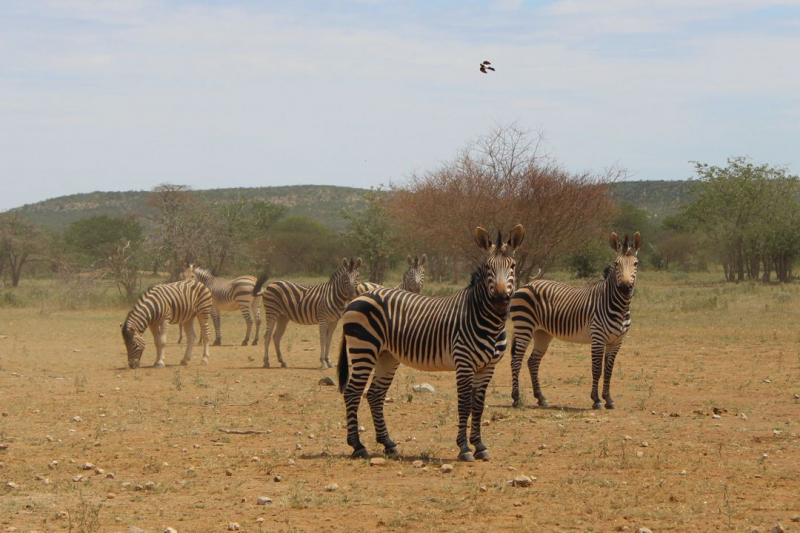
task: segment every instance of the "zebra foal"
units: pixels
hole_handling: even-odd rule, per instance
[[[424,283],[424,266],[427,260],[426,253],[420,259],[417,255],[413,259],[409,254],[407,257],[408,268],[404,273],[400,284],[394,288],[420,294]],[[363,282],[358,284],[357,289],[357,294],[360,295],[367,291],[379,288],[385,288],[382,285],[370,282]]]
[[[200,333],[203,344],[203,365],[208,365],[209,351],[208,342],[210,333],[208,323],[212,307],[212,297],[210,291],[200,282],[194,279],[177,282],[157,285],[145,291],[139,298],[121,326],[122,335],[127,351],[129,369],[139,368],[142,355],[145,347],[144,332],[149,328],[153,334],[157,355],[154,367],[164,367],[163,351],[166,343],[166,335],[169,324],[183,324],[187,334],[187,347],[181,364],[186,365],[191,359],[195,336],[193,322],[196,317],[200,325]]]
[[[261,326],[261,316],[260,312],[261,298],[260,290],[269,277],[265,272],[257,278],[253,276],[241,276],[231,280],[215,276],[208,270],[189,264],[184,274],[185,279],[192,277],[204,284],[211,292],[213,302],[211,316],[215,330],[215,339],[213,345],[217,346],[222,344],[220,312],[240,310],[246,324],[246,334],[241,346],[248,345],[252,328],[254,315],[256,327],[252,345],[257,345]]]
[[[617,255],[613,264],[606,268],[603,279],[580,288],[549,280],[536,280],[518,289],[511,301],[511,318],[514,328],[511,365],[512,371],[512,398],[514,407],[520,406],[519,373],[526,350],[532,338],[534,345],[528,364],[535,396],[540,406],[547,407],[547,401],[541,390],[538,374],[540,362],[553,338],[575,343],[591,344],[592,370],[593,384],[591,394],[594,409],[603,409],[598,392],[599,377],[603,374],[603,398],[608,409],[616,407],[610,392],[610,382],[615,359],[631,323],[630,306],[636,279],[638,261],[637,255],[641,245],[641,236],[637,231],[633,237],[632,245],[628,247],[628,235],[621,243],[616,233],[611,233],[609,243]]]
[[[361,258],[349,259],[343,258],[341,267],[334,272],[327,283],[312,286],[288,281],[277,281],[269,284],[262,290],[264,311],[267,324],[264,340],[264,351],[263,368],[269,368],[269,349],[270,339],[274,341],[277,357],[282,367],[287,367],[280,348],[280,341],[290,320],[305,325],[319,324],[320,349],[320,368],[332,367],[329,354],[333,333],[346,305],[356,294]]]
[[[485,252],[485,259],[475,272],[468,287],[454,294],[442,297],[430,297],[396,289],[378,288],[359,296],[348,305],[343,316],[343,333],[338,365],[339,390],[343,393],[347,416],[347,442],[353,449],[352,458],[368,457],[368,452],[360,440],[358,430],[358,409],[364,389],[371,374],[375,371],[367,396],[375,427],[377,441],[383,445],[387,454],[397,454],[397,446],[389,437],[383,414],[385,397],[400,363],[425,371],[456,371],[459,421],[457,441],[460,460],[489,459],[489,454],[481,439],[481,420],[487,386],[506,347],[505,325],[514,288],[514,251],[524,239],[524,228],[518,224],[512,229],[508,243],[503,243],[500,232],[494,244],[484,228],[477,227],[474,234],[476,243]],[[467,438],[467,425],[472,416],[469,442]]]

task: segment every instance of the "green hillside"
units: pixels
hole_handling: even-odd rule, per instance
[[[361,210],[365,204],[362,196],[368,190],[357,188],[319,185],[214,189],[195,191],[199,196],[210,201],[222,203],[235,201],[239,199],[255,199],[269,201],[285,206],[287,210],[286,216],[307,216],[337,230],[344,230],[346,223],[341,216],[341,209]],[[126,192],[96,192],[63,196],[24,206],[11,210],[23,213],[31,222],[60,232],[74,221],[96,215],[123,216],[131,214],[146,215],[151,211],[146,202],[150,193],[146,191],[130,191]],[[680,207],[691,200],[691,181],[629,181],[613,184],[612,195],[621,201],[627,202],[646,210],[658,219],[677,212]]]

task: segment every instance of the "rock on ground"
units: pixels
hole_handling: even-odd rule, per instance
[[[421,383],[423,384],[414,385],[412,388],[413,391],[419,393],[433,393],[435,392],[435,388],[431,385],[427,383]]]

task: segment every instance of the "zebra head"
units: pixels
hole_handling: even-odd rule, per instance
[[[343,270],[342,269],[343,274],[339,276],[338,283],[339,294],[345,294],[348,301],[353,299],[358,293],[359,275],[358,268],[361,266],[362,260],[360,257],[355,259],[351,259],[343,258],[342,262]]]
[[[403,277],[404,284],[406,289],[417,294],[421,293],[424,281],[424,266],[427,260],[426,254],[423,254],[421,259],[417,255],[413,259],[409,254],[407,257],[407,262],[409,266]]]
[[[189,280],[195,278],[195,267],[193,263],[188,263],[182,274],[182,279],[185,280]]]
[[[622,296],[629,299],[632,295],[636,279],[638,263],[637,255],[641,245],[641,237],[639,232],[634,233],[631,246],[629,246],[629,236],[626,234],[622,243],[616,233],[612,232],[609,241],[611,247],[617,254],[614,265],[612,274],[617,288]]]
[[[141,359],[145,346],[145,341],[143,335],[132,326],[131,321],[127,319],[124,323],[120,325],[123,339],[127,350],[128,362],[129,369],[135,369],[139,367]]]
[[[487,231],[481,227],[477,227],[474,233],[476,243],[486,254],[485,262],[479,275],[481,279],[474,279],[473,283],[484,283],[490,301],[496,313],[502,316],[507,315],[511,298],[515,290],[515,267],[514,252],[524,240],[524,228],[520,223],[511,229],[510,236],[507,242],[503,243],[501,232],[498,231],[497,240],[493,244]]]

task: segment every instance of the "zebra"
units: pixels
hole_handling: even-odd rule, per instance
[[[504,244],[499,231],[494,244],[485,229],[478,227],[474,233],[475,241],[485,254],[485,258],[474,273],[470,285],[457,293],[442,297],[430,297],[390,288],[379,288],[359,296],[348,305],[343,316],[343,333],[338,364],[339,391],[343,394],[347,417],[347,442],[353,449],[352,458],[362,458],[370,456],[358,436],[358,409],[364,389],[374,369],[375,371],[367,396],[375,427],[377,442],[383,445],[387,455],[397,454],[397,446],[389,437],[383,414],[384,400],[400,362],[424,371],[456,371],[459,422],[457,441],[460,451],[458,458],[463,461],[489,460],[489,453],[481,438],[481,422],[487,386],[506,347],[505,325],[515,284],[513,254],[524,239],[524,227],[517,224],[511,231],[509,240]],[[467,425],[472,416],[469,444],[467,440]],[[475,446],[474,455],[469,445]]]
[[[139,298],[121,326],[122,335],[127,351],[129,368],[134,369],[139,367],[145,345],[144,332],[148,327],[153,334],[157,355],[154,367],[164,367],[163,349],[166,343],[166,335],[169,324],[183,324],[187,333],[187,347],[181,364],[186,365],[191,359],[195,336],[193,322],[196,318],[200,325],[200,332],[203,343],[203,365],[208,365],[209,351],[208,342],[210,334],[208,322],[212,307],[212,295],[208,288],[198,281],[194,279],[156,285],[145,291]]]
[[[633,236],[632,245],[628,247],[628,234],[621,243],[617,234],[612,232],[608,242],[617,255],[613,264],[605,269],[603,279],[580,288],[549,280],[536,280],[520,288],[511,301],[511,318],[514,329],[511,364],[512,372],[512,398],[514,407],[520,406],[519,373],[526,350],[533,337],[534,345],[528,364],[535,396],[540,407],[548,407],[547,401],[541,390],[538,375],[539,365],[553,337],[572,343],[591,344],[593,386],[590,394],[594,409],[603,409],[603,404],[598,396],[598,382],[603,369],[603,398],[607,409],[614,409],[615,405],[610,392],[610,382],[615,358],[631,325],[630,305],[636,279],[638,261],[637,255],[641,245],[641,237],[638,231]]]
[[[282,367],[287,367],[280,348],[280,341],[290,320],[299,324],[308,325],[318,324],[320,337],[320,368],[332,367],[329,354],[333,333],[346,305],[356,295],[361,258],[351,259],[343,258],[341,267],[332,274],[328,282],[313,286],[287,281],[278,281],[268,284],[262,291],[264,311],[267,324],[264,340],[264,351],[263,368],[269,368],[269,343],[273,339],[278,359]]]
[[[404,273],[400,284],[393,288],[400,289],[419,294],[422,289],[424,281],[424,266],[427,260],[426,253],[420,259],[417,255],[413,259],[409,254],[407,257],[408,268]],[[379,284],[368,282],[363,282],[358,284],[356,293],[359,295],[365,292],[379,288],[384,288]]]
[[[241,345],[245,347],[249,343],[253,322],[251,315],[255,317],[256,328],[252,343],[253,347],[258,344],[261,322],[260,308],[261,304],[261,289],[268,278],[268,274],[264,273],[257,278],[253,276],[241,276],[231,280],[215,276],[208,270],[189,264],[184,273],[185,280],[193,276],[211,290],[213,301],[211,316],[215,330],[215,339],[213,345],[218,346],[222,344],[220,316],[220,311],[231,311],[239,309],[246,323],[246,335]],[[181,343],[182,333],[178,342]]]

